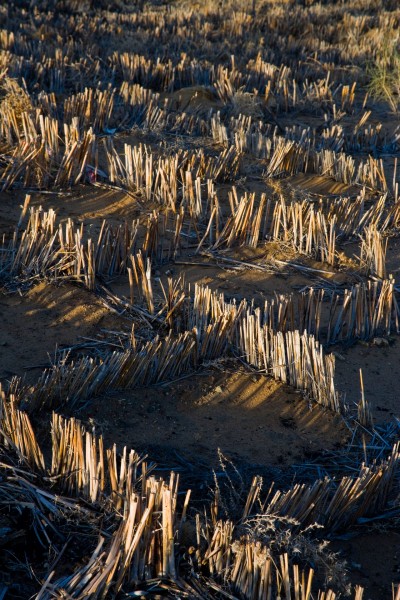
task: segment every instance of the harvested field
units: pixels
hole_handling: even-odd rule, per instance
[[[228,0],[224,2],[105,0],[11,0],[0,5],[0,503],[0,599],[58,599],[127,600],[134,597],[260,600],[400,600],[400,411],[398,398],[400,369],[400,121],[400,11],[395,0],[251,0]]]

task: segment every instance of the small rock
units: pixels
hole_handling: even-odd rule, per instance
[[[387,339],[379,337],[377,337],[373,339],[373,345],[379,347],[385,347],[389,346],[389,342]]]
[[[222,393],[223,391],[221,386],[217,386],[215,389],[215,393]]]

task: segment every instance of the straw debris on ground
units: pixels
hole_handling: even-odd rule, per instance
[[[0,599],[128,599],[133,597],[271,600],[400,599],[400,417],[397,400],[400,322],[399,69],[400,10],[394,0],[320,1],[276,0],[88,2],[43,0],[10,2],[0,5],[0,294]]]

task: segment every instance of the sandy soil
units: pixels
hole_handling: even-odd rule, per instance
[[[348,562],[352,580],[365,588],[364,596],[365,600],[374,600],[380,598],[390,598],[393,591],[389,582],[399,582],[400,572],[400,531],[391,531],[379,526],[370,529],[366,532],[336,540],[332,541],[332,549],[339,552]]]
[[[339,447],[346,441],[347,431],[340,418],[316,406],[310,408],[298,392],[264,376],[240,372],[228,363],[172,383],[100,397],[81,413],[84,420],[93,424],[109,441],[113,440],[154,457],[165,466],[201,463],[213,468],[218,467],[218,448],[236,464],[246,465],[246,471],[254,475],[266,466],[287,467],[310,456],[320,455],[329,450]]]
[[[0,335],[0,376],[2,380],[17,376],[23,377],[26,382],[34,382],[40,373],[54,362],[58,353],[86,340],[104,337],[100,330],[116,329],[121,332],[128,327],[124,319],[117,319],[95,295],[73,284],[53,285],[42,282],[34,286],[25,294],[9,294],[0,296],[0,316],[2,323]]]

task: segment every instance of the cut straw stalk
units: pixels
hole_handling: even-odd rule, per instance
[[[85,566],[75,570],[72,575],[58,580],[50,573],[46,575],[39,597],[48,600],[61,588],[73,597],[77,593],[100,598],[107,594],[117,594],[125,582],[132,584],[160,575],[170,580],[176,578],[178,574],[175,558],[175,536],[181,527],[187,511],[187,501],[180,523],[176,515],[178,478],[172,473],[169,483],[147,476],[144,462],[140,476],[137,467],[141,462],[135,453],[124,450],[119,461],[115,446],[107,452],[106,462],[101,440],[84,431],[79,422],[54,415],[52,427],[52,481],[69,489],[70,496],[84,496],[89,503],[110,503],[119,524],[106,544],[104,536],[100,536],[99,543]],[[253,509],[259,510],[257,500],[261,493],[262,481],[259,477],[253,481],[243,513],[242,524],[249,519],[262,519],[264,514],[292,518],[301,529],[317,522],[334,531],[353,525],[366,515],[380,514],[387,504],[400,459],[400,446],[396,444],[388,460],[370,467],[362,466],[358,477],[345,477],[338,481],[327,479],[316,482],[311,486],[297,484],[285,492],[277,492],[261,504],[263,514],[253,514]],[[284,589],[286,596],[307,600],[311,599],[313,571],[300,575],[297,565],[291,565],[290,556],[284,555],[273,561],[267,548],[243,536],[237,541],[231,522],[207,520],[205,535],[207,542],[201,550],[199,535],[198,540],[200,562],[208,567],[211,575],[216,581],[221,580],[235,593],[239,593],[248,599],[263,598]],[[12,492],[37,507],[41,520],[52,526],[42,509],[51,510],[53,524],[65,513],[77,515],[78,506],[76,502],[41,490],[12,469]],[[33,430],[25,419],[21,428],[28,428],[31,437],[37,445]],[[78,509],[92,518],[88,505]],[[31,468],[35,471],[44,467],[32,461]],[[42,526],[36,535],[48,535]],[[3,415],[7,398],[1,397]],[[135,491],[140,480],[142,490],[140,494]],[[9,486],[8,480],[2,480],[1,487]],[[358,587],[355,598],[360,598],[361,591]],[[7,487],[8,498],[11,488]],[[213,508],[218,512],[218,504]]]

